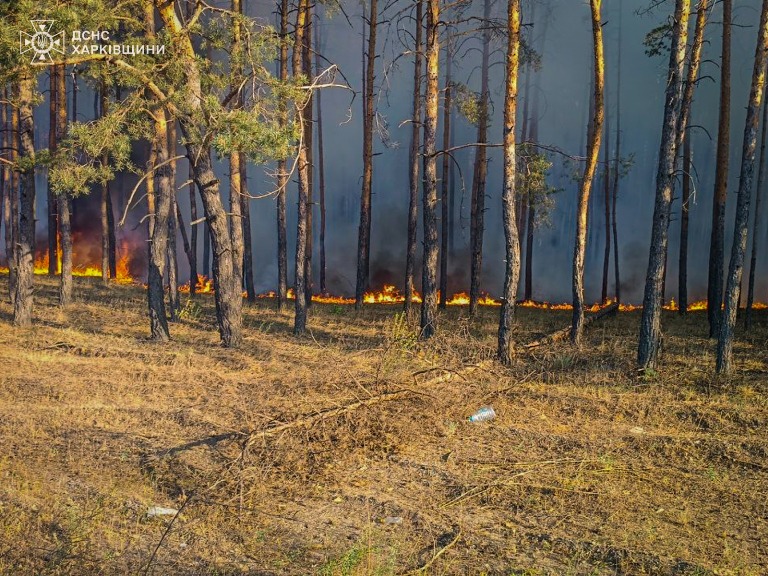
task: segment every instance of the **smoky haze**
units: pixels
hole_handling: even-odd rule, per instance
[[[611,130],[609,146],[612,158],[615,141],[619,28],[621,22],[622,77],[621,98],[622,157],[633,156],[634,164],[620,183],[617,206],[622,295],[626,302],[641,302],[647,264],[667,64],[667,57],[647,57],[642,43],[647,32],[667,20],[672,4],[643,15],[637,14],[649,0],[613,0],[604,4],[607,106]],[[326,238],[328,287],[333,293],[352,294],[354,290],[362,163],[362,122],[361,103],[362,22],[359,4],[347,7],[353,29],[343,14],[320,18],[323,57],[338,66],[359,96],[353,100],[349,90],[334,88],[323,90],[322,105],[325,154],[327,222]],[[375,138],[371,262],[371,287],[392,283],[403,289],[408,199],[408,154],[412,83],[412,57],[395,58],[404,50],[394,24],[381,26],[376,75],[377,111],[389,130],[388,143]],[[539,98],[539,142],[579,157],[584,154],[589,98],[592,43],[588,3],[581,0],[538,0],[531,40],[544,59],[541,71],[532,77],[531,99]],[[703,79],[697,89],[690,123],[702,127],[692,130],[695,196],[691,205],[689,239],[689,299],[705,299],[706,290],[719,93],[718,81]],[[538,300],[569,301],[577,192],[573,163],[564,162],[563,155],[553,154],[549,185],[558,189],[548,223],[535,229],[532,297]],[[743,131],[759,14],[757,0],[736,2],[733,31],[731,137],[728,211],[726,218],[726,259],[729,255]],[[497,297],[501,290],[504,266],[504,238],[501,220],[501,150],[489,150],[482,288]],[[450,260],[449,292],[469,290],[469,201],[474,153],[471,148],[456,152],[456,244]],[[276,288],[276,202],[273,196],[251,201],[255,281],[258,292]],[[604,246],[602,175],[594,183],[590,211],[585,280],[587,302],[599,300]],[[503,102],[502,38],[494,40],[491,74],[492,117],[488,140],[500,143]],[[453,63],[454,80],[479,92],[479,38],[466,41]],[[701,75],[719,79],[721,9],[718,3],[710,13]],[[134,272],[145,273],[144,228],[139,222],[146,212],[142,203],[116,233],[135,251]],[[676,297],[680,201],[677,192],[670,232],[667,296]],[[75,200],[75,229],[99,231],[98,194]],[[249,193],[257,195],[273,191],[272,166],[248,166]],[[112,185],[116,219],[121,215],[135,178],[124,176]],[[294,181],[288,189],[289,260],[294,254],[297,195]],[[459,145],[475,141],[475,127],[455,113],[455,144]],[[768,263],[764,256],[757,269],[756,298],[768,301]],[[272,24],[271,3],[245,1],[246,13]],[[47,105],[36,109],[36,143],[43,148],[47,140]],[[93,95],[81,81],[79,120],[93,118]],[[316,174],[315,179],[315,287],[319,290],[319,212]],[[189,199],[185,187],[179,194],[179,205],[189,225]],[[768,227],[762,226],[757,239],[762,255],[768,247]],[[38,226],[45,226],[46,203],[42,193],[38,202]],[[179,237],[179,262],[182,280],[189,274]],[[218,162],[217,173],[228,191],[226,164]],[[187,164],[179,161],[177,186],[186,180]],[[492,13],[501,19],[507,3],[497,1]],[[522,74],[519,85],[518,112],[523,108]],[[144,166],[142,146],[135,153],[137,164]],[[38,175],[39,190],[46,190],[45,173]],[[200,225],[197,258],[202,258],[202,229]],[[99,247],[97,231],[87,242]],[[763,204],[762,222],[768,218],[768,203]],[[608,292],[613,293],[613,261]],[[441,54],[441,86],[445,60]],[[530,9],[522,20],[530,24]],[[545,43],[541,45],[547,12]],[[481,1],[472,10],[480,13]],[[48,81],[41,76],[41,89]]]

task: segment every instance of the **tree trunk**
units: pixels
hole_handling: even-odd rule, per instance
[[[241,213],[243,234],[244,250],[243,256],[244,260],[243,267],[243,271],[244,283],[248,302],[253,304],[256,300],[256,296],[254,280],[252,235],[251,227],[250,208],[250,200],[247,181],[247,167],[245,155],[241,155],[241,186],[243,194],[241,196]]]
[[[616,144],[612,188],[611,193],[612,199],[612,209],[611,220],[614,251],[614,289],[615,299],[617,303],[621,303],[620,263],[619,254],[618,232],[617,219],[617,201],[621,168],[620,164],[621,160],[621,99],[622,37],[622,21],[621,2],[619,5],[619,17],[617,47],[617,74],[616,119]]]
[[[114,215],[111,190],[110,186],[107,186],[107,221],[108,233],[109,255],[108,263],[109,267],[109,273],[111,278],[117,278],[117,264],[116,241]]]
[[[18,265],[16,254],[20,231],[20,187],[22,175],[18,169],[12,169],[11,215],[12,262],[9,266],[9,286],[11,303],[15,305],[16,291],[16,285],[18,277]],[[11,116],[11,131],[10,136],[12,143],[11,159],[14,165],[18,164],[21,152],[20,145],[20,123],[18,88],[13,86],[12,91],[13,102],[10,106]]]
[[[196,196],[195,192],[194,171],[190,162],[188,169],[189,186],[188,187],[190,202],[190,244],[188,253],[188,257],[190,268],[190,279],[189,277],[190,296],[195,296],[198,279],[197,256],[198,225],[197,223],[198,217]]]
[[[228,217],[223,207],[218,180],[212,168],[210,146],[201,143],[205,141],[195,118],[202,113],[202,92],[200,74],[191,39],[178,18],[173,3],[160,2],[156,0],[155,4],[169,32],[177,37],[178,57],[182,59],[187,81],[184,91],[178,95],[184,100],[185,113],[180,114],[178,118],[184,139],[188,157],[192,162],[195,177],[209,226],[213,257],[213,265],[217,322],[222,343],[226,347],[238,347],[242,339],[242,294],[234,275],[233,247],[228,228]]]
[[[53,276],[57,274],[58,270],[58,245],[57,222],[57,208],[55,195],[49,183],[47,187],[47,241],[48,263],[48,275]],[[64,73],[63,67],[57,66],[50,66],[49,95],[50,110],[49,121],[49,150],[53,154],[57,147],[56,127],[57,123],[57,107],[59,103],[58,91],[59,87],[58,76]]]
[[[373,135],[374,101],[373,97],[374,81],[374,69],[376,57],[377,9],[377,0],[370,0],[368,45],[366,56],[364,97],[365,101],[365,111],[363,121],[363,178],[361,194],[360,220],[358,238],[358,254],[355,308],[360,309],[363,304],[363,298],[369,282],[371,223],[371,203],[373,167]]]
[[[727,373],[731,371],[734,331],[741,288],[742,275],[748,235],[749,205],[754,174],[758,127],[760,110],[766,82],[766,63],[768,59],[768,0],[763,0],[754,63],[742,148],[742,161],[738,188],[733,240],[725,296],[725,305],[718,342],[716,368],[718,373]]]
[[[416,14],[414,56],[414,69],[411,136],[409,155],[409,203],[407,233],[406,268],[405,273],[405,296],[404,309],[407,313],[412,306],[414,287],[414,273],[417,243],[419,176],[419,168],[420,160],[419,155],[421,136],[421,84],[423,20],[423,0],[416,0]]]
[[[602,282],[601,301],[604,306],[608,301],[608,282],[610,267],[611,245],[611,233],[610,222],[611,208],[610,203],[611,199],[610,188],[610,114],[607,112],[605,120],[604,166],[603,177],[604,206],[605,226],[605,237]],[[606,109],[608,109],[606,97]]]
[[[483,19],[485,23],[483,34],[483,42],[481,62],[481,91],[478,116],[477,141],[479,145],[476,150],[473,177],[470,221],[470,250],[471,254],[470,273],[470,293],[469,316],[474,317],[477,312],[482,272],[482,259],[484,230],[485,190],[487,171],[487,151],[486,147],[489,116],[489,69],[491,30],[489,24],[491,13],[491,0],[484,0]]]
[[[281,312],[287,308],[287,233],[286,210],[286,199],[288,179],[286,169],[286,159],[279,159],[277,166],[277,259],[278,267],[277,300],[278,308]],[[286,83],[288,78],[288,0],[281,0],[280,21],[280,40],[279,75],[282,83]],[[281,128],[287,124],[287,112],[284,104],[280,104],[279,111]]]
[[[305,271],[305,281],[306,303],[308,308],[312,308],[312,298],[314,291],[313,273],[314,229],[314,166],[313,125],[314,119],[313,104],[314,98],[313,91],[309,91],[303,110],[304,116],[304,140],[306,144],[308,165],[306,231],[307,236],[304,265]],[[305,29],[302,48],[303,70],[305,75],[311,84],[313,77],[311,52],[312,42],[312,13],[313,3],[309,2],[307,6],[307,13],[305,21]]]
[[[33,108],[34,88],[36,79],[32,72],[24,71],[18,82],[19,130],[19,147],[22,163],[29,163],[20,174],[19,199],[19,231],[15,246],[16,278],[13,317],[13,325],[25,327],[32,325],[34,285],[35,215],[35,171],[34,167],[35,157]]]
[[[505,276],[498,332],[498,346],[497,355],[500,362],[508,365],[511,361],[513,344],[512,339],[512,330],[520,268],[520,248],[515,213],[516,175],[515,127],[520,35],[520,0],[509,0],[507,16],[507,51],[506,56],[504,122],[503,136],[504,140],[502,210],[505,239]]]
[[[229,195],[230,205],[229,228],[232,244],[233,276],[235,284],[240,291],[242,291],[243,257],[244,252],[243,239],[243,231],[241,215],[241,196],[242,192],[241,185],[241,173],[240,169],[241,155],[238,151],[234,151],[230,154],[229,165],[230,186]]]
[[[304,334],[306,330],[307,312],[305,266],[307,235],[307,222],[310,162],[308,156],[306,141],[301,137],[298,148],[298,169],[299,173],[296,250],[295,263],[295,284],[294,288],[295,302],[294,334],[299,335]],[[293,70],[295,78],[303,75],[303,47],[304,35],[309,8],[309,0],[299,0],[297,12],[293,53]],[[303,133],[304,113],[304,101],[298,103],[297,120]]]
[[[72,301],[73,279],[73,263],[72,259],[73,247],[71,224],[71,199],[65,194],[61,194],[57,199],[59,219],[60,237],[62,255],[61,272],[59,290],[59,302],[60,306],[66,306]]]
[[[207,218],[203,225],[203,275],[211,279],[211,230]],[[202,199],[202,193],[201,196],[201,201],[205,202]]]
[[[100,209],[101,223],[101,269],[102,281],[106,284],[109,279],[109,234],[108,211],[108,183],[104,181],[101,185]],[[108,109],[108,95],[106,85],[102,82],[99,90],[100,94],[100,118],[106,116]],[[102,166],[108,164],[108,158],[105,153],[101,159]]]
[[[59,290],[59,302],[62,307],[68,305],[72,298],[73,282],[73,242],[71,228],[71,200],[66,194],[62,194],[57,197],[57,210],[58,214],[61,249],[61,272]],[[66,85],[65,70],[58,75],[58,85],[57,96],[59,101],[56,118],[56,133],[57,141],[61,141],[66,135],[68,123],[66,99]],[[75,74],[72,75],[75,80],[73,88],[73,119],[76,112],[75,104],[77,91]]]
[[[176,175],[177,165],[176,160],[172,160],[169,165],[170,195],[170,203],[168,213],[168,238],[167,245],[168,267],[169,311],[171,321],[177,321],[180,309],[181,311],[178,276],[177,232],[178,228],[176,187]],[[177,132],[175,119],[170,119],[167,129],[168,133],[168,153],[171,158],[176,157]]]
[[[426,55],[426,67],[427,77],[425,98],[424,145],[423,237],[424,252],[422,271],[422,284],[423,298],[421,306],[421,337],[428,340],[436,330],[438,252],[436,206],[437,201],[436,164],[436,131],[438,107],[439,43],[438,35],[439,15],[439,0],[427,0]]]
[[[752,325],[752,311],[754,299],[755,271],[757,264],[759,237],[760,212],[762,208],[762,198],[765,176],[765,168],[766,134],[768,126],[768,105],[766,101],[767,94],[763,93],[763,118],[761,135],[760,154],[760,161],[755,196],[754,217],[750,266],[750,270],[748,282],[748,293],[745,314],[745,327],[748,331]]]
[[[719,333],[719,325],[723,298],[724,256],[724,230],[729,164],[730,120],[731,64],[732,0],[723,0],[722,62],[720,68],[720,99],[714,195],[709,260],[708,293],[707,309],[710,331],[709,336],[714,339]]]
[[[317,138],[318,152],[319,199],[320,217],[319,245],[320,257],[320,292],[327,295],[326,270],[326,253],[325,244],[326,222],[325,185],[325,171],[323,130],[321,100],[322,90],[319,90],[316,95],[317,107],[317,126],[318,134]],[[317,24],[315,34],[315,63],[316,75],[321,73],[320,54],[322,49],[320,36],[321,28]]]
[[[532,300],[532,280],[534,236],[535,232],[536,210],[538,199],[535,195],[531,193],[530,187],[526,185],[527,191],[526,197],[527,199],[527,221],[524,226],[525,232],[525,269],[524,292],[524,300],[528,301]],[[532,103],[531,117],[529,120],[530,131],[529,138],[531,142],[537,143],[538,139],[540,91],[540,76],[537,76],[534,89],[536,94]],[[541,50],[542,54],[545,46],[547,23],[545,18],[542,35]]]
[[[442,156],[441,179],[441,233],[440,256],[440,290],[439,307],[445,310],[447,302],[448,280],[448,253],[449,223],[449,177],[451,158],[450,154],[444,152]],[[450,146],[451,134],[452,88],[452,71],[453,47],[450,33],[448,29],[446,40],[446,68],[444,94],[443,125],[443,150],[447,150]]]
[[[167,121],[163,110],[155,110],[154,136],[155,164],[149,167],[154,172],[156,203],[149,246],[148,281],[147,291],[151,338],[157,341],[167,341],[170,337],[165,309],[163,280],[167,251],[169,224],[169,213],[171,205],[172,187],[170,176],[171,169],[167,162],[169,158],[168,133]]]
[[[680,244],[678,274],[678,313],[683,316],[687,314],[688,300],[687,284],[688,268],[688,247],[689,225],[691,176],[691,147],[690,136],[685,136],[683,144],[683,163],[682,186],[681,215]]]
[[[2,198],[5,250],[6,261],[9,269],[9,288],[12,298],[13,290],[14,263],[13,252],[14,241],[12,236],[13,226],[16,216],[12,210],[12,198],[17,193],[12,185],[13,177],[13,168],[2,163],[2,186],[3,194]],[[15,114],[10,105],[3,102],[0,106],[0,112],[2,116],[0,123],[2,130],[2,157],[13,161],[14,140],[11,136],[11,125],[8,115],[9,109],[11,117]],[[3,98],[6,102],[10,99],[7,88],[3,92]]]
[[[233,273],[235,285],[242,292],[243,265],[244,259],[243,226],[241,215],[242,199],[242,189],[241,152],[236,150],[230,154],[229,163],[229,183],[230,219],[229,228],[232,246]],[[241,33],[240,25],[233,18],[233,38],[231,50],[231,60],[233,83],[230,90],[237,90],[241,82],[242,70],[242,56]],[[241,14],[241,0],[231,0],[231,9],[234,14]],[[241,107],[243,101],[241,93],[235,100],[235,107]]]
[[[649,259],[644,296],[638,352],[638,366],[642,369],[655,368],[661,340],[662,288],[665,260],[667,250],[669,221],[674,183],[674,177],[677,152],[676,148],[678,129],[680,118],[683,78],[690,11],[690,0],[676,0],[672,41],[669,64],[662,132],[659,155],[659,162],[656,180],[656,194]]]
[[[576,235],[574,248],[572,288],[573,292],[573,314],[571,339],[573,343],[578,344],[582,337],[584,322],[584,267],[589,197],[598,159],[604,119],[604,62],[603,45],[600,10],[602,0],[590,0],[594,49],[594,116],[592,120],[591,138],[588,142],[587,161],[583,177],[580,183]]]

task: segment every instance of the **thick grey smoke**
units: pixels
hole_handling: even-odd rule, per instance
[[[634,166],[620,185],[618,210],[622,289],[626,301],[640,302],[647,263],[667,58],[649,58],[644,54],[643,36],[667,17],[672,6],[658,8],[653,14],[639,15],[649,0],[614,0],[603,4],[611,149],[615,143],[615,106],[619,95],[616,84],[619,20],[622,24],[622,156],[634,155]],[[408,187],[407,165],[410,124],[400,124],[410,116],[412,77],[411,57],[392,62],[402,50],[393,27],[381,27],[382,49],[377,71],[378,111],[389,127],[390,145],[376,141],[374,168],[372,262],[372,284],[394,283],[402,286],[405,252]],[[539,5],[551,7],[537,95],[540,99],[539,140],[574,155],[583,155],[589,99],[591,39],[588,2],[569,0],[537,0]],[[328,280],[331,291],[349,294],[354,288],[362,161],[361,98],[351,101],[350,91],[330,88],[322,93],[326,167]],[[705,298],[715,152],[718,100],[718,83],[704,79],[697,90],[691,122],[702,127],[693,132],[696,198],[691,210],[689,282],[690,300]],[[540,300],[569,301],[577,186],[559,155],[554,155],[550,185],[560,188],[549,225],[535,231],[533,297]],[[733,55],[730,192],[736,191],[747,100],[758,17],[758,0],[739,1],[734,14]],[[346,3],[354,29],[341,14],[322,21],[325,57],[339,66],[356,91],[360,90],[362,46],[360,6]],[[500,292],[503,270],[503,234],[501,224],[501,154],[495,149],[489,155],[483,288],[495,296]],[[252,201],[252,222],[257,290],[271,290],[276,286],[275,199],[271,197]],[[466,190],[456,183],[456,248],[451,261],[451,291],[468,290],[469,194],[473,155],[471,148],[456,154]],[[586,267],[587,301],[599,299],[604,241],[601,185],[599,177],[593,190]],[[702,75],[719,78],[721,15],[717,4],[710,17]],[[454,63],[455,80],[479,90],[479,50],[465,50],[480,43],[470,40]],[[677,295],[677,262],[680,206],[677,200],[672,224],[667,289],[668,297]],[[494,113],[489,137],[493,142],[501,141],[501,65],[495,64],[491,79]],[[768,301],[768,227],[763,226],[758,238],[763,256],[758,269],[757,296]],[[264,194],[275,186],[262,166],[249,166],[249,187],[251,194]],[[455,143],[474,142],[475,128],[457,114]],[[294,253],[296,186],[289,190],[289,257]],[[273,23],[270,4],[248,2],[249,14]],[[726,237],[726,259],[730,251],[734,196],[729,196]],[[47,134],[47,112],[41,106],[36,113],[38,137]],[[189,223],[188,195],[180,193],[180,205]],[[186,179],[186,162],[179,163],[179,183]],[[38,203],[39,219],[44,226],[45,202]],[[494,10],[500,18],[507,4],[498,1]],[[114,186],[125,194],[133,186],[122,182]],[[186,277],[186,260],[180,252],[181,277]],[[122,209],[125,199],[116,193],[115,210]],[[227,170],[218,165],[225,190]],[[319,208],[315,205],[315,224],[319,227]],[[761,219],[768,220],[768,202]],[[202,226],[198,248],[202,256]],[[541,30],[540,16],[533,29]],[[41,176],[40,190],[46,190]]]

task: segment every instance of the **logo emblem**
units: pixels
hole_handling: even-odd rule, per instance
[[[20,45],[21,53],[33,52],[32,59],[32,63],[49,62],[53,62],[52,53],[56,52],[64,55],[64,31],[52,35],[53,20],[31,20],[34,32],[33,34],[28,34],[24,32],[20,32]]]

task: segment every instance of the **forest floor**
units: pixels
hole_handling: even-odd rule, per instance
[[[34,328],[13,330],[5,296],[0,306],[0,574],[80,575],[101,574],[209,575],[570,574],[765,574],[768,552],[768,314],[760,311],[751,334],[738,333],[735,374],[727,380],[713,377],[713,342],[707,339],[705,313],[666,314],[663,369],[639,378],[634,368],[639,312],[623,313],[591,325],[581,349],[562,343],[520,353],[509,369],[493,363],[498,309],[483,308],[479,319],[469,323],[464,308],[449,309],[442,317],[438,336],[426,344],[416,341],[416,316],[405,318],[397,306],[368,306],[360,313],[347,306],[314,305],[310,337],[293,337],[291,313],[277,313],[271,300],[245,307],[245,342],[240,350],[221,349],[213,322],[213,296],[203,294],[185,305],[182,319],[171,326],[173,341],[160,345],[147,341],[145,290],[136,286],[102,286],[98,280],[77,278],[75,303],[64,311],[55,306],[56,281],[39,277]],[[520,309],[515,339],[525,344],[569,323],[569,312]],[[493,405],[497,419],[474,425],[466,418],[482,405]],[[148,515],[153,505],[181,510],[178,515]],[[7,277],[0,277],[0,293],[7,294]]]

